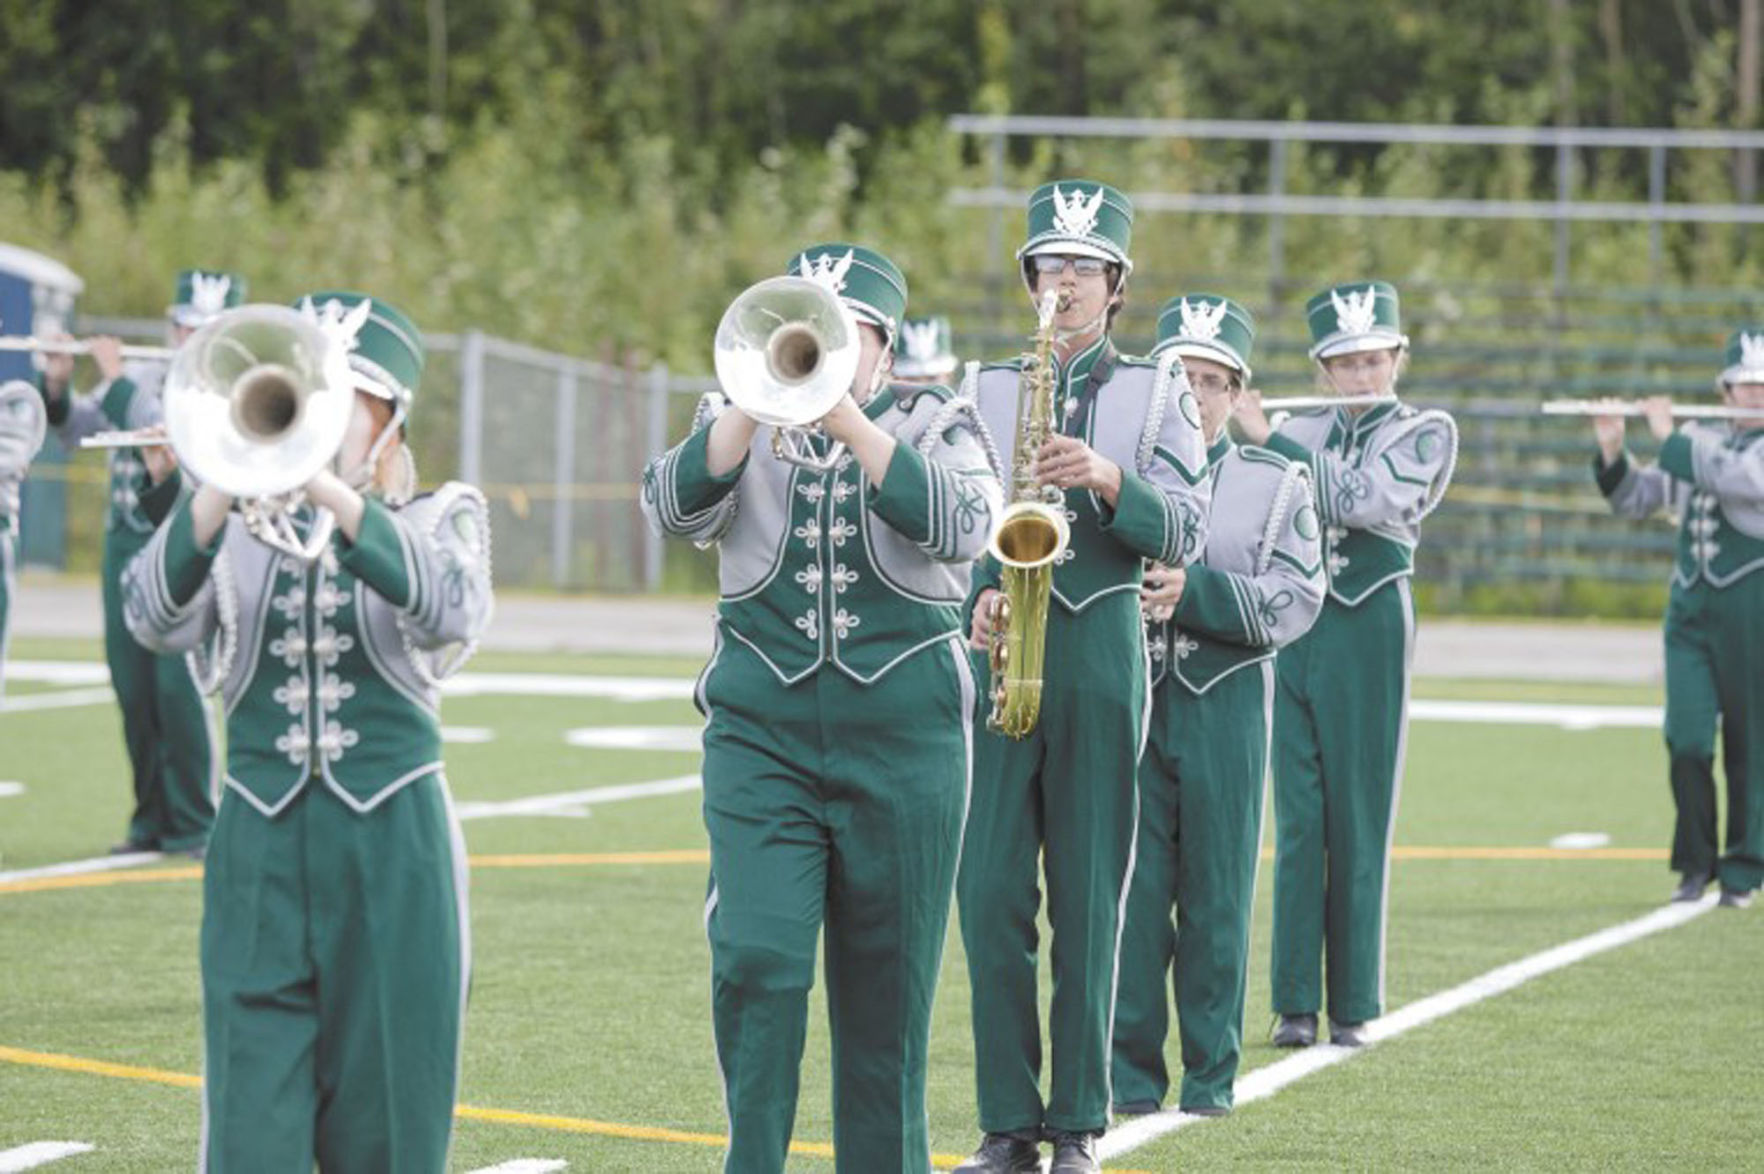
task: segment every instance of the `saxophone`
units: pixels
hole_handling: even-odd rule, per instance
[[[988,728],[1015,738],[1025,737],[1037,726],[1042,696],[1046,630],[1054,566],[1067,548],[1070,537],[1062,493],[1056,487],[1039,485],[1032,471],[1036,455],[1052,433],[1057,390],[1052,358],[1055,316],[1067,299],[1051,289],[1041,296],[1033,352],[1019,379],[1018,417],[1011,481],[1011,499],[990,536],[987,550],[1003,566],[999,591],[991,601],[992,631],[990,649],[992,704]]]

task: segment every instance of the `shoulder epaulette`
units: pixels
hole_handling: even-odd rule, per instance
[[[1283,469],[1293,463],[1288,457],[1277,451],[1256,445],[1240,444],[1234,450],[1246,460],[1264,464]]]

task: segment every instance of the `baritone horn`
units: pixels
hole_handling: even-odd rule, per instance
[[[310,563],[328,546],[335,519],[327,510],[318,510],[304,541],[295,527],[294,514],[306,501],[302,487],[331,462],[340,448],[353,411],[354,392],[346,345],[301,311],[274,305],[251,305],[229,310],[194,332],[175,353],[161,393],[165,422],[163,435],[145,430],[89,437],[88,447],[127,447],[168,443],[184,468],[198,481],[236,498],[247,529],[264,543]]]
[[[728,400],[755,421],[773,427],[773,452],[782,460],[822,473],[833,467],[844,453],[844,445],[834,442],[824,456],[817,455],[811,440],[820,434],[816,425],[851,389],[861,352],[857,320],[830,288],[808,278],[784,276],[763,280],[741,293],[724,312],[715,337],[715,370]]]

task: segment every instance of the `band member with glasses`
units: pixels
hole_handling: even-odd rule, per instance
[[[1053,1171],[1068,1174],[1098,1170],[1097,1140],[1108,1125],[1111,1103],[1109,1052],[1122,912],[1132,868],[1138,811],[1135,770],[1145,738],[1150,686],[1138,597],[1146,558],[1185,567],[1205,544],[1208,485],[1198,410],[1176,355],[1159,364],[1120,356],[1109,335],[1130,275],[1131,203],[1111,186],[1080,178],[1043,185],[1028,202],[1028,238],[1018,254],[1030,299],[1056,290],[1068,299],[1054,319],[1055,432],[1038,453],[1015,452],[1022,360],[969,367],[965,384],[994,438],[1010,438],[1012,468],[1027,461],[1038,483],[1055,489],[1070,529],[1070,545],[1053,572],[1039,721],[1021,740],[989,729],[985,704],[975,712],[975,786],[957,889],[970,975],[981,1145],[959,1170],[973,1173],[1039,1170],[1041,1141],[1053,1141]],[[1038,917],[1043,866],[1052,934],[1051,1088],[1044,1102],[1040,1085],[1042,1026],[1037,993]],[[989,556],[978,564],[969,610],[973,648],[989,646],[1001,567]]]
[[[1673,901],[1698,901],[1712,879],[1719,882],[1722,907],[1748,908],[1764,878],[1764,678],[1758,667],[1764,660],[1764,329],[1737,331],[1729,340],[1719,384],[1727,406],[1757,411],[1754,416],[1728,421],[1699,421],[1677,428],[1670,401],[1660,396],[1642,401],[1647,425],[1661,445],[1657,464],[1639,467],[1624,450],[1625,418],[1616,414],[1594,418],[1599,455],[1594,468],[1599,486],[1617,513],[1639,519],[1673,508],[1681,515],[1680,534],[1665,623],[1666,704],[1665,729],[1675,820],[1669,865],[1681,876]],[[1714,768],[1715,743],[1719,728],[1726,779],[1727,831],[1718,844]]]
[[[490,542],[486,504],[478,490],[455,481],[419,496],[402,431],[425,364],[422,336],[399,309],[362,293],[315,293],[300,306],[348,352],[354,411],[333,466],[312,478],[292,525],[305,541],[321,507],[335,517],[335,532],[310,563],[271,547],[254,534],[223,492],[206,484],[176,508],[126,570],[124,592],[130,631],[157,652],[191,653],[224,695],[228,769],[205,868],[201,955],[205,1041],[202,1170],[220,1172],[347,1170],[439,1173],[447,1166],[470,960],[465,853],[444,773],[438,709],[440,681],[468,658],[491,615]]]
[[[1325,946],[1331,1043],[1356,1047],[1366,1042],[1365,1024],[1383,1012],[1388,869],[1403,763],[1415,615],[1410,583],[1421,522],[1442,499],[1458,453],[1456,424],[1444,411],[1415,409],[1396,400],[1397,383],[1408,356],[1396,289],[1383,281],[1337,284],[1313,297],[1305,307],[1323,389],[1344,397],[1373,397],[1387,401],[1297,414],[1274,431],[1253,396],[1237,412],[1244,438],[1311,466],[1322,527],[1329,594],[1313,628],[1278,656],[1273,769],[1276,827],[1272,978],[1277,1046],[1309,1046],[1317,1039]]]
[[[705,922],[711,948],[713,1019],[730,1129],[725,1168],[731,1174],[783,1171],[794,1121],[817,942],[823,935],[832,1043],[834,1142],[838,1170],[928,1170],[931,1162],[925,1099],[931,1005],[942,954],[969,786],[968,716],[976,695],[960,632],[971,561],[983,548],[1002,500],[994,456],[971,405],[944,388],[890,384],[890,348],[908,300],[900,269],[873,249],[842,243],[815,245],[794,256],[785,273],[828,286],[855,319],[862,350],[849,389],[791,460],[774,442],[783,438],[738,407],[742,387],[707,397],[689,438],[650,464],[643,481],[642,509],[658,531],[718,547],[721,593],[715,650],[695,693],[704,717],[704,815],[712,859]]]
[[[211,715],[183,655],[154,655],[131,639],[124,620],[120,576],[153,532],[155,513],[170,507],[145,500],[153,493],[175,500],[180,488],[177,478],[154,488],[138,449],[112,449],[101,570],[105,655],[120,712],[133,783],[134,806],[124,838],[112,852],[160,851],[202,857],[219,784],[217,743]],[[59,354],[44,355],[42,383],[50,423],[70,450],[86,437],[105,430],[131,430],[156,424],[161,420],[159,389],[169,365],[159,360],[122,361],[118,339],[98,336],[88,342],[102,381],[89,392],[74,395],[69,389],[75,358]],[[167,312],[169,345],[179,347],[196,329],[241,302],[245,282],[235,274],[190,268],[178,274],[174,300]]]
[[[1154,684],[1151,736],[1139,772],[1141,810],[1135,871],[1126,910],[1113,1041],[1113,1091],[1117,1113],[1136,1115],[1158,1111],[1171,1084],[1163,1052],[1169,1019],[1165,980],[1173,989],[1181,1042],[1180,1110],[1202,1116],[1229,1112],[1241,1053],[1251,911],[1262,830],[1263,790],[1273,705],[1276,650],[1303,635],[1317,618],[1326,588],[1309,467],[1265,448],[1235,445],[1226,426],[1250,379],[1254,324],[1249,312],[1233,300],[1199,292],[1168,301],[1160,315],[1154,356],[1178,354],[1200,409],[1212,489],[1205,554],[1189,568],[1154,566],[1143,589]]]

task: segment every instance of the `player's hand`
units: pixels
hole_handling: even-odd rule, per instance
[[[995,602],[1002,597],[996,588],[986,588],[978,596],[973,612],[970,639],[970,647],[977,651],[986,651],[991,647]]]
[[[123,362],[121,352],[121,340],[113,336],[101,335],[87,339],[90,354],[104,381],[114,381],[123,375]]]
[[[1245,441],[1254,445],[1264,445],[1272,434],[1272,427],[1262,406],[1262,394],[1259,389],[1249,388],[1243,391],[1233,412],[1233,417]]]
[[[1639,401],[1650,430],[1656,439],[1663,440],[1672,435],[1676,428],[1676,423],[1672,414],[1672,403],[1670,397],[1662,396],[1652,396]]]
[[[1143,614],[1153,622],[1162,622],[1171,618],[1185,588],[1186,570],[1180,567],[1172,568],[1160,563],[1153,563],[1146,572],[1140,595]]]

